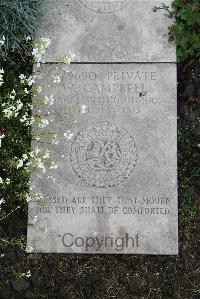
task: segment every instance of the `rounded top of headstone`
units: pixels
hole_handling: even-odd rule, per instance
[[[123,7],[127,5],[130,0],[79,0],[85,7],[93,11],[100,13],[111,13],[118,10],[122,9]]]

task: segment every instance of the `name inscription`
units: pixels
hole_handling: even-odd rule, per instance
[[[87,106],[87,113],[108,114],[106,115],[114,114],[119,110],[125,114],[136,114],[140,113],[148,107],[152,107],[153,108],[159,105],[159,96],[155,94],[154,88],[159,75],[156,71],[141,71],[137,70],[133,71],[94,72],[71,72],[63,71],[62,76],[63,88],[68,96],[63,97],[63,101],[68,107],[68,112],[72,114],[76,106],[84,104]]]

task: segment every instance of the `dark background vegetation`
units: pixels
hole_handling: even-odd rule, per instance
[[[5,175],[5,170],[14,179],[11,186],[1,191],[7,202],[2,208],[0,215],[0,219],[20,205],[22,207],[0,222],[0,254],[5,255],[0,258],[0,298],[56,298],[60,299],[97,298],[169,299],[174,298],[187,299],[200,298],[200,195],[199,164],[200,136],[199,114],[200,108],[200,66],[199,62],[200,54],[200,5],[199,0],[174,0],[173,11],[166,10],[167,16],[175,18],[174,24],[170,29],[169,37],[177,42],[178,48],[178,175],[179,201],[179,256],[173,256],[102,255],[38,254],[26,254],[23,249],[26,240],[27,207],[23,200],[27,189],[27,178],[22,169],[17,174],[9,169],[9,160],[12,155],[20,155],[29,148],[29,129],[19,128],[15,131],[20,141],[17,149],[10,139],[5,141],[6,149],[2,148],[0,152],[1,170],[0,176]],[[4,67],[6,71],[6,84],[0,90],[1,101],[13,87],[18,88],[18,74],[23,73],[31,73],[32,67],[32,61],[28,55],[31,44],[25,42],[24,35],[33,35],[35,30],[38,26],[40,12],[38,0],[0,0],[0,37],[4,34],[7,38],[6,48],[2,49],[0,67]],[[0,130],[8,135],[12,133],[14,124],[0,122]],[[22,275],[30,270],[32,275],[28,278]],[[23,100],[31,101],[31,97]],[[21,23],[17,23],[20,16]]]

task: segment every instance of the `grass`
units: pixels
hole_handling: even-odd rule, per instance
[[[5,58],[10,52],[14,52],[18,51],[23,48],[26,40],[28,36],[33,37],[36,30],[39,30],[41,26],[40,21],[41,12],[40,9],[40,0],[0,0],[0,40],[4,35],[5,39],[4,47],[0,47],[0,55]]]

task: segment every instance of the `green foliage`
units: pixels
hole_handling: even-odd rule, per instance
[[[0,135],[4,134],[6,136],[2,140],[0,150],[0,177],[4,180],[9,177],[10,183],[8,184],[0,184],[0,193],[5,202],[1,207],[0,212],[0,224],[2,224],[2,218],[6,220],[8,215],[13,213],[23,215],[26,208],[26,200],[28,189],[29,174],[22,168],[17,169],[13,163],[16,158],[20,159],[22,155],[30,151],[31,132],[29,127],[25,127],[19,120],[19,118],[12,118],[10,119],[6,118],[2,112],[4,103],[8,103],[10,94],[13,88],[24,104],[31,103],[31,94],[24,95],[24,87],[20,84],[19,76],[22,72],[28,76],[32,70],[30,59],[23,54],[24,59],[23,60],[17,55],[12,57],[9,61],[16,61],[15,65],[13,63],[8,63],[8,60],[0,62],[0,69],[3,68],[5,72],[4,75],[4,83],[0,88],[0,92],[1,96],[0,101]],[[14,98],[13,103],[16,101]]]
[[[5,36],[5,43],[3,47],[0,47],[0,55],[3,56],[7,55],[9,52],[13,52],[20,49],[24,44],[26,40],[27,36],[33,37],[35,30],[40,28],[39,20],[40,12],[40,0],[0,0],[0,40]]]
[[[173,15],[175,18],[175,22],[170,28],[170,39],[175,41],[177,45],[177,56],[178,60],[185,59],[185,58],[200,59],[200,0],[174,0],[172,4],[173,11],[172,14],[169,14],[170,18]]]

